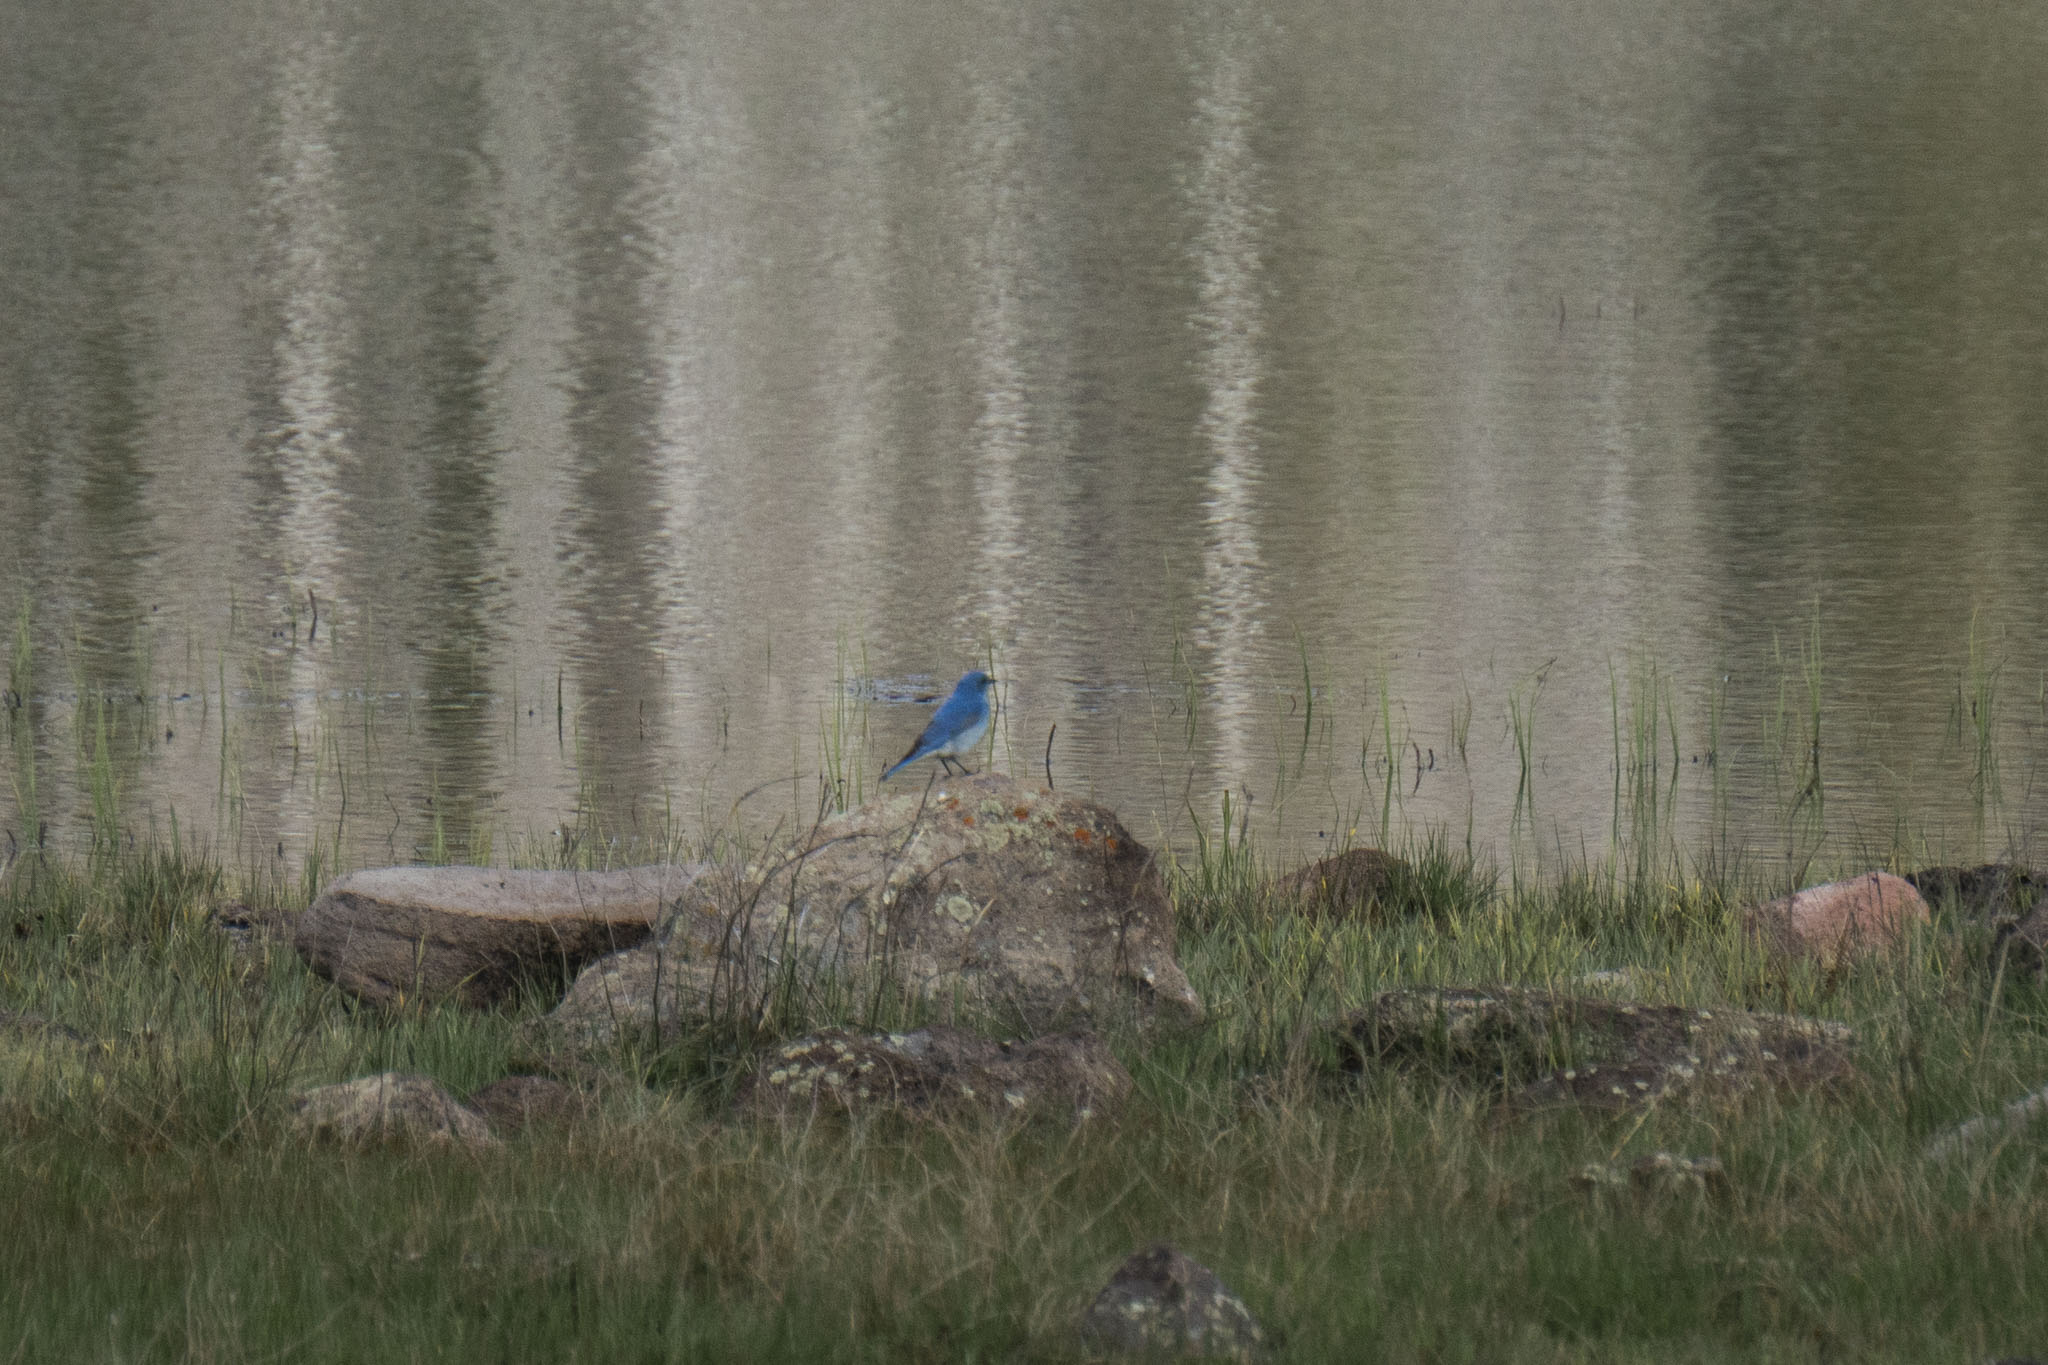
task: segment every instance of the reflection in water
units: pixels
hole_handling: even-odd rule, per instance
[[[337,580],[336,532],[344,520],[338,470],[349,449],[336,402],[341,358],[351,348],[342,277],[343,238],[334,134],[339,43],[332,33],[307,34],[283,53],[278,73],[277,156],[281,171],[272,181],[269,209],[279,227],[276,270],[281,324],[274,346],[281,425],[271,434],[283,492],[282,514],[275,529],[287,574],[334,600]],[[296,684],[312,686],[308,656]]]
[[[1041,263],[1034,250],[1032,205],[1042,200],[1045,190],[1033,184],[1029,168],[1044,158],[1046,149],[1032,139],[1020,108],[1029,97],[1013,73],[996,72],[977,88],[969,136],[968,171],[978,200],[967,215],[979,238],[973,251],[977,287],[970,333],[979,410],[971,428],[974,504],[978,513],[973,578],[995,638],[1006,642],[1015,639],[1019,599],[1034,586],[1027,580],[1020,467],[1031,457],[1033,405],[1026,372],[1026,355],[1033,343],[1027,299]]]
[[[564,540],[575,629],[570,743],[606,810],[633,824],[639,795],[659,790],[659,745],[667,719],[661,638],[672,585],[713,554],[716,533],[675,539],[671,527],[706,516],[698,483],[712,456],[705,448],[719,390],[716,349],[703,341],[713,292],[723,281],[714,201],[701,197],[672,204],[663,197],[688,187],[668,161],[687,167],[717,150],[718,105],[702,87],[701,57],[650,16],[644,36],[650,48],[622,73],[610,52],[595,43],[577,49],[583,66],[573,87],[576,227],[569,271],[576,331],[571,347],[570,459],[576,472],[575,514]]]
[[[434,129],[433,139],[409,147],[401,170],[413,221],[425,224],[426,238],[417,254],[378,260],[368,273],[367,294],[408,300],[381,313],[397,325],[373,330],[364,369],[379,377],[375,391],[403,391],[402,366],[433,376],[431,391],[393,427],[384,439],[389,482],[412,486],[418,503],[422,596],[415,621],[420,687],[429,702],[422,721],[426,766],[417,807],[422,824],[438,829],[452,857],[466,856],[479,823],[487,823],[498,796],[496,721],[492,697],[503,681],[492,663],[501,650],[501,542],[498,526],[498,449],[488,420],[492,341],[483,328],[499,271],[484,211],[483,122],[486,113],[473,36],[465,26],[428,25],[387,85],[421,93],[399,109],[405,125]]]
[[[652,443],[637,474],[659,527],[648,547],[659,556],[641,565],[640,625],[608,652],[630,658],[636,710],[656,715],[659,735],[708,736],[721,682],[708,642],[733,626],[732,617],[702,590],[732,561],[736,536],[729,485],[717,477],[724,461],[745,459],[741,449],[719,448],[743,430],[742,342],[718,322],[745,314],[742,298],[750,286],[744,230],[746,184],[734,165],[747,141],[743,112],[727,72],[682,30],[668,32],[662,6],[648,7],[648,48],[634,75],[647,122],[629,188],[635,217],[616,223],[637,258],[643,239],[646,268],[638,289],[649,355],[618,363],[654,363],[657,387],[651,429],[627,439]],[[638,754],[646,769],[619,773],[622,797],[664,780],[659,748],[645,747]],[[608,759],[623,748],[622,715],[598,737]],[[596,271],[585,287],[602,287]]]
[[[275,163],[266,208],[275,226],[276,248],[271,268],[278,312],[272,359],[275,370],[277,425],[267,435],[266,465],[279,495],[263,556],[278,563],[286,592],[307,592],[307,631],[317,631],[316,598],[324,595],[332,615],[343,585],[338,540],[347,513],[339,471],[351,452],[339,405],[342,360],[353,349],[344,280],[345,239],[335,139],[341,40],[330,31],[301,34],[282,51],[276,75]],[[305,830],[319,822],[319,796],[310,785],[288,784],[270,798],[280,804],[280,828]],[[312,648],[287,655],[288,695],[317,695],[325,676]]]
[[[1265,355],[1260,184],[1250,141],[1256,113],[1252,89],[1252,14],[1226,13],[1213,29],[1198,33],[1195,110],[1196,170],[1187,183],[1188,211],[1198,224],[1192,249],[1201,350],[1198,365],[1205,397],[1198,426],[1209,461],[1202,506],[1205,533],[1199,642],[1205,651],[1216,696],[1216,772],[1225,787],[1251,780],[1251,729],[1259,710],[1255,672],[1264,650],[1262,623],[1267,607],[1257,528],[1260,451],[1256,422]]]
[[[491,693],[478,708],[496,716],[498,809],[488,813],[507,834],[548,835],[561,821],[561,745],[556,739],[555,697],[569,635],[564,604],[571,601],[560,551],[577,496],[572,450],[570,363],[577,328],[570,287],[579,206],[571,194],[575,123],[570,113],[580,68],[570,59],[563,15],[523,5],[477,35],[481,103],[478,156],[468,169],[477,203],[469,210],[489,239],[477,251],[495,265],[487,281],[479,271],[477,342],[488,368],[478,378],[485,430],[481,438],[491,456],[498,575],[491,585],[492,650],[479,661],[490,668]]]
[[[1378,812],[1497,847],[1519,784],[1508,698],[1536,699],[1537,840],[1555,849],[1607,848],[1635,661],[1658,662],[1685,757],[1721,746],[1713,780],[1685,768],[1680,824],[1726,797],[1737,835],[1774,849],[1791,696],[1819,602],[1829,819],[1840,844],[1912,835],[1986,854],[2031,833],[2048,654],[2039,452],[2048,445],[2048,180],[2037,151],[2048,124],[2010,9],[1881,7],[1854,29],[1753,0],[1675,22],[1619,4],[1492,8],[1469,28],[1422,4],[1251,13],[1219,0],[1198,7],[868,7],[848,14],[636,0],[324,10],[321,24],[244,0],[197,0],[160,24],[102,25],[74,6],[23,6],[0,69],[25,134],[0,141],[0,610],[30,603],[34,677],[0,820],[85,824],[84,699],[110,697],[122,791],[136,822],[209,811],[245,851],[334,847],[352,863],[462,852],[468,827],[515,836],[578,823],[644,835],[663,809],[706,831],[767,782],[742,824],[804,816],[842,719],[858,754],[894,757],[922,717],[896,701],[992,649],[1008,690],[997,762],[1036,775],[1055,724],[1059,780],[1107,799],[1146,837],[1176,834],[1224,788],[1258,791],[1257,828],[1285,856]],[[2006,802],[1987,802],[1955,704],[1972,639],[1999,680]]]

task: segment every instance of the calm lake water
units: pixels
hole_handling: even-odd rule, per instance
[[[1003,682],[995,764],[1110,801],[1141,839],[1214,837],[1225,793],[1274,858],[1437,829],[1503,859],[1740,847],[1792,880],[1816,857],[2041,854],[2048,713],[2048,7],[2005,3],[1155,3],[312,3],[0,3],[0,621],[9,674],[0,858],[37,837],[75,847],[99,821],[206,838],[238,863],[510,857],[520,840],[785,827],[816,812],[823,772],[866,790],[924,722],[918,699],[981,664]]]

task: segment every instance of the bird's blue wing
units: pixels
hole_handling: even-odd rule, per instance
[[[922,739],[944,740],[972,726],[986,711],[979,687],[969,690],[956,690],[937,711],[923,733]]]

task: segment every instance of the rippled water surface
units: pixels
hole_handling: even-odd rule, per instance
[[[2025,853],[2042,825],[2048,562],[2048,10],[2002,3],[1760,4],[697,4],[460,0],[433,6],[193,2],[0,5],[0,599],[10,619],[3,857],[36,838],[87,841],[96,821],[203,835],[241,859],[505,858],[520,838],[784,826],[869,785],[923,723],[916,701],[979,663],[1003,682],[994,763],[1111,801],[1142,839],[1214,837],[1224,795],[1276,855],[1436,828],[1492,852],[1598,858],[1645,838],[1760,850],[1797,873],[1818,850]]]

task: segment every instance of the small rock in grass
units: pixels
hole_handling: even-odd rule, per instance
[[[63,1044],[86,1050],[94,1049],[94,1043],[86,1035],[34,1013],[5,1010],[0,1010],[0,1042],[18,1041],[33,1045]]]
[[[206,923],[228,941],[238,957],[258,952],[270,942],[290,943],[297,915],[292,911],[252,907],[244,902],[227,902],[215,906],[208,915]]]
[[[1978,1115],[1937,1136],[1928,1146],[1927,1155],[1930,1160],[1945,1160],[1975,1146],[2020,1131],[2044,1114],[2048,1114],[2048,1088],[2008,1103],[2000,1114]]]
[[[1877,872],[1814,887],[1743,911],[1743,931],[1775,955],[1790,958],[1811,958],[1830,968],[1858,955],[1899,944],[1912,926],[1928,924],[1930,917],[1927,903],[1910,883],[1889,873]]]
[[[355,1144],[387,1142],[484,1146],[495,1142],[485,1118],[459,1103],[433,1079],[393,1071],[311,1089],[296,1096],[294,1127],[305,1138]]]
[[[831,1109],[853,1112],[894,1111],[916,1117],[942,1118],[977,1113],[1024,1116],[1053,1115],[1077,1121],[1111,1114],[1120,1107],[1133,1086],[1129,1074],[1098,1036],[1082,1032],[1056,1034],[1025,1042],[998,1043],[954,1028],[936,1025],[906,1033],[864,1034],[835,1027],[768,1049],[740,1089],[739,1107],[773,1117]]]
[[[1625,1167],[1610,1163],[1593,1163],[1582,1168],[1572,1179],[1576,1187],[1587,1192],[1627,1190],[1639,1195],[1668,1195],[1686,1193],[1725,1195],[1729,1187],[1725,1169],[1718,1157],[1684,1157],[1662,1150],[1636,1159]]]
[[[1296,902],[1307,913],[1328,918],[1374,921],[1393,917],[1392,893],[1409,869],[1405,861],[1379,849],[1357,848],[1326,857],[1292,873],[1276,878],[1268,890],[1275,899]]]
[[[1134,1254],[1121,1265],[1087,1310],[1080,1329],[1084,1341],[1095,1351],[1252,1361],[1266,1357],[1266,1334],[1243,1301],[1223,1284],[1215,1273],[1165,1242]]]
[[[1571,983],[1581,989],[1608,992],[1639,993],[1653,982],[1650,974],[1635,966],[1594,970],[1580,975]]]
[[[8,1080],[0,1089],[0,1115],[13,1110],[25,1113],[15,1101],[26,1101],[33,1077],[52,1078],[69,1088],[96,1072],[99,1067],[114,1058],[111,1046],[35,1013],[0,1010],[0,1066]]]
[[[556,1079],[535,1075],[515,1075],[502,1078],[479,1089],[467,1098],[466,1107],[486,1119],[494,1131],[503,1134],[517,1132],[535,1124],[556,1125],[572,1121],[586,1111],[587,1103],[583,1093]]]

